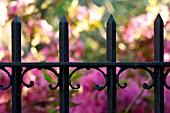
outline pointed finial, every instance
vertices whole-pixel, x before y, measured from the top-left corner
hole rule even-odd
[[[17,15],[16,15],[13,20],[12,23],[21,23],[20,20]]]
[[[64,14],[60,20],[60,23],[68,23],[67,19],[66,18]]]
[[[157,18],[156,16],[155,22],[158,21],[163,21],[161,16],[158,12]]]
[[[116,23],[112,15],[113,14],[111,14],[107,22],[108,23]]]

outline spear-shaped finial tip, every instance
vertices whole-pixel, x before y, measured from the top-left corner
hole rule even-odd
[[[111,14],[107,22],[108,23],[116,23],[112,15],[113,14]]]
[[[157,17],[156,17],[155,21],[163,21],[161,15],[158,13]]]
[[[20,20],[17,15],[16,15],[13,20],[12,23],[21,23]]]
[[[66,18],[64,14],[60,20],[60,23],[68,23],[67,19]]]

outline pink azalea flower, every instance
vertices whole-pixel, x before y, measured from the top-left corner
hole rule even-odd
[[[9,3],[8,6],[8,10],[9,8],[8,13],[10,15],[16,15],[17,14],[19,9],[18,6],[18,2],[17,1],[13,1]]]

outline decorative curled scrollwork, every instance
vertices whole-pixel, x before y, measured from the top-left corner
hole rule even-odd
[[[3,84],[0,84],[0,89],[3,90],[7,90],[11,85],[11,80],[12,78],[10,73],[3,67],[0,68],[0,69],[4,71],[8,76],[10,79],[10,80],[7,86],[4,87]]]
[[[119,81],[119,77],[121,73],[127,69],[129,68],[126,68],[122,67],[124,68],[120,68],[120,70],[119,70],[117,75],[116,78],[117,85],[121,88],[126,88],[127,87],[127,83],[124,83],[124,86],[121,85]]]
[[[167,83],[166,80],[168,73],[169,75],[170,69],[168,69],[166,73],[164,75],[164,84],[167,89],[170,89],[170,87]]]
[[[34,82],[32,81],[30,81],[30,84],[25,83],[23,80],[23,78],[25,74],[26,73],[30,70],[35,69],[33,68],[28,67],[22,72],[21,77],[21,79],[24,86],[28,87],[28,88],[33,86],[34,84]]]
[[[145,67],[142,67],[144,68],[140,68],[146,71],[150,74],[152,80],[150,84],[144,83],[143,86],[144,89],[151,89],[154,85],[154,73],[152,71]]]
[[[145,67],[135,67],[130,69],[136,69],[134,70],[138,69],[142,69],[148,72],[150,75],[152,79],[152,82],[150,84],[144,83],[143,86],[144,89],[151,89],[154,85],[154,73],[152,71]],[[120,74],[126,70],[130,68],[126,67],[128,68],[124,67],[122,67],[118,72],[116,77],[117,85],[121,88],[126,88],[127,87],[127,83],[123,83],[125,84],[122,86],[119,81]]]
[[[69,84],[72,89],[79,89],[80,88],[80,84],[77,84],[77,87],[73,86],[71,82],[71,78],[74,73],[83,68],[78,68],[78,67],[74,70],[73,70],[69,76]]]
[[[74,70],[73,70],[69,76],[69,84],[72,89],[79,89],[80,88],[80,84],[76,84],[78,85],[76,87],[72,85],[71,80],[72,75],[76,72],[81,69],[82,69],[84,68],[78,67]],[[99,91],[104,89],[107,85],[107,77],[105,73],[99,68],[92,68],[98,70],[100,72],[101,72],[104,77],[106,81],[104,85],[102,86],[96,85],[96,89],[99,90]],[[90,70],[90,68],[85,68],[85,69]]]
[[[22,84],[23,82],[24,86],[28,87],[28,88],[33,86],[34,84],[33,80],[32,82],[31,80],[29,84],[28,84],[24,82],[23,78],[25,74],[29,71],[33,69],[39,69],[37,70],[45,69],[49,70],[55,74],[53,75],[56,75],[58,79],[59,77],[59,75],[56,70],[50,67],[46,68],[46,67],[41,68],[31,67],[27,67],[22,73],[21,75],[22,79]],[[59,82],[55,85],[57,86],[52,86],[52,84],[49,84],[48,88],[49,86],[49,89],[53,90],[57,89],[58,85],[59,87]]]
[[[106,81],[104,85],[102,86],[96,85],[96,89],[101,90],[102,90],[106,87],[108,82],[107,81],[107,75],[99,68],[94,68],[97,70],[102,73]]]

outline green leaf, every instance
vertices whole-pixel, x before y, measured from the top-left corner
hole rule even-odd
[[[45,79],[46,80],[50,83],[54,83],[52,80],[51,74],[50,76],[46,71],[47,70],[43,70],[43,74]]]
[[[73,102],[69,102],[70,107],[74,107],[79,105],[81,104],[77,104]]]
[[[77,90],[70,90],[69,93],[70,98],[72,95],[73,94],[79,91]]]
[[[59,94],[59,90],[55,90],[56,94],[60,95]]]
[[[74,73],[71,79],[72,82],[73,80],[73,82],[79,78],[83,76],[83,74],[81,73],[75,72],[77,73]]]
[[[119,80],[119,82],[121,85],[125,83],[128,83],[128,81],[124,79],[125,80]]]
[[[59,101],[55,102],[52,103],[54,107],[58,106],[59,105]]]
[[[48,113],[58,113],[58,110],[55,108],[49,108],[48,111]]]

